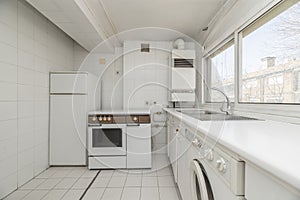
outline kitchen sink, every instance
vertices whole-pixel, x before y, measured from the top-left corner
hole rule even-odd
[[[251,120],[257,120],[259,119],[246,117],[235,115],[228,115],[221,113],[211,111],[203,110],[178,110],[178,112],[180,112],[196,119],[203,121],[232,121]]]

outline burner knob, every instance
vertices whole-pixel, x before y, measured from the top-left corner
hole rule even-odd
[[[95,122],[97,119],[96,115],[95,117],[94,115],[92,118],[92,122],[93,120]]]
[[[133,120],[136,121],[139,119],[137,117],[133,117]]]
[[[111,121],[111,117],[109,115],[107,119],[109,121]]]
[[[100,121],[104,120],[103,119],[100,115],[99,120]]]
[[[105,115],[103,118],[103,121],[106,121],[107,119]]]

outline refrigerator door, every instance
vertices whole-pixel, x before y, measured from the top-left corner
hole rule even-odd
[[[87,95],[51,95],[50,98],[50,159],[50,165],[86,165],[86,121],[87,99]]]
[[[88,74],[83,72],[81,73],[51,73],[50,76],[50,93],[53,94],[87,94],[87,78]]]

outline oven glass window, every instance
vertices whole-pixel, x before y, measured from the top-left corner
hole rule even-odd
[[[115,147],[122,147],[122,129],[118,128],[107,129],[103,128],[104,129],[93,129],[92,134],[92,147],[96,148]]]

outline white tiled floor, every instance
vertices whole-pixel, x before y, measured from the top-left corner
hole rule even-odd
[[[173,180],[172,173],[166,155],[161,155],[157,154],[153,156],[153,169],[133,170],[101,170],[97,177],[98,170],[88,170],[87,168],[79,167],[52,167],[42,173],[34,179],[24,185],[7,197],[5,200],[41,200],[39,199],[48,200],[73,200],[80,199],[85,191],[86,191],[82,199],[85,200],[164,200],[179,200],[176,186]],[[90,183],[92,183],[91,187],[89,188]],[[94,183],[92,182],[95,177]]]

